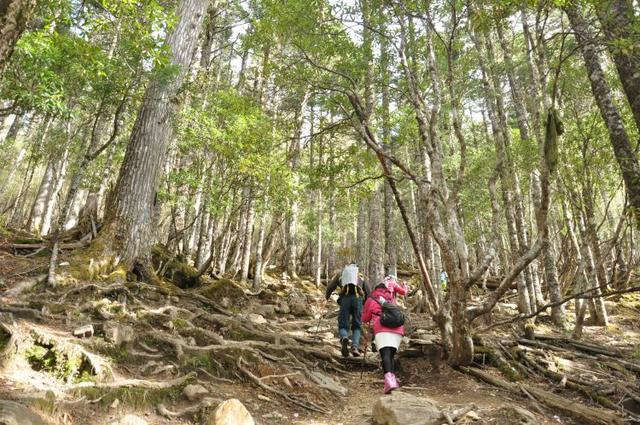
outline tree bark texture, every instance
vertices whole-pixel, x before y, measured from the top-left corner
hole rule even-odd
[[[624,180],[629,204],[633,211],[636,221],[636,227],[640,228],[640,166],[619,112],[618,108],[613,101],[611,89],[606,79],[600,64],[600,58],[596,46],[592,40],[592,35],[587,23],[576,5],[569,5],[564,8],[575,34],[578,43],[580,47],[589,78],[593,94],[603,119],[609,132],[610,140]]]
[[[117,181],[113,203],[108,210],[105,228],[112,233],[120,259],[127,268],[132,267],[137,259],[147,257],[154,240],[153,217],[157,201],[157,187],[172,132],[172,120],[177,106],[175,97],[186,75],[197,44],[199,33],[208,2],[201,0],[182,0],[178,7],[177,15],[179,19],[167,42],[171,50],[171,64],[177,68],[176,74],[169,80],[158,78],[151,82],[145,93],[142,105],[138,113]]]
[[[613,59],[625,94],[628,100],[638,130],[640,131],[640,34],[638,18],[634,13],[634,7],[631,0],[601,0],[596,3],[596,11],[607,41],[607,47]]]
[[[2,73],[14,50],[15,45],[25,29],[29,19],[36,5],[36,0],[2,0],[0,3],[0,74]]]

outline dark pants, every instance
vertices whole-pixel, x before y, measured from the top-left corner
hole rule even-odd
[[[359,348],[361,333],[361,319],[363,304],[362,298],[355,295],[344,295],[339,298],[338,301],[340,308],[338,316],[338,325],[340,338],[348,338],[349,333],[349,329],[353,331],[352,344],[355,349]]]
[[[383,370],[385,374],[390,372],[395,374],[395,366],[394,357],[396,352],[396,348],[392,347],[384,347],[379,350],[382,362]]]

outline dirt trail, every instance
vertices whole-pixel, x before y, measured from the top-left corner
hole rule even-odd
[[[37,256],[29,259],[0,252],[0,335],[0,399],[20,401],[50,420],[51,424],[74,425],[109,424],[127,414],[137,414],[149,425],[201,423],[209,410],[186,399],[182,389],[188,383],[203,385],[213,406],[226,399],[237,398],[248,408],[258,424],[342,425],[372,425],[371,410],[382,391],[382,375],[377,354],[367,352],[367,361],[340,358],[337,336],[337,304],[323,305],[323,293],[308,281],[291,281],[275,273],[267,275],[262,292],[255,294],[241,284],[227,280],[211,281],[201,287],[183,290],[176,287],[159,288],[137,282],[107,283],[70,279],[64,286],[49,289],[37,282],[40,265],[47,263]],[[438,371],[419,350],[416,356],[416,344],[437,340],[436,328],[423,316],[414,316],[411,344],[404,343],[399,354],[398,377],[404,392],[433,399],[441,406],[476,404],[475,412],[458,420],[456,424],[485,423],[509,425],[509,417],[500,419],[499,410],[505,406],[518,406],[533,412],[538,409],[536,424],[578,424],[547,407],[541,408],[524,395],[501,390],[448,367]],[[640,338],[629,315],[637,311],[634,306],[617,309],[625,315],[616,316],[608,330],[588,326],[584,331],[590,339],[626,341],[616,348],[629,351]],[[604,372],[583,373],[585,365],[556,358],[538,349],[532,350],[556,368],[573,368],[581,379],[603,378]],[[86,324],[93,325],[92,334],[74,338],[73,331]],[[527,377],[527,385],[536,381],[539,387],[561,391],[543,379]],[[193,407],[197,413],[172,418],[170,413]],[[493,332],[490,338],[513,341],[513,334]],[[336,389],[347,388],[346,396],[336,396]],[[332,389],[323,388],[320,382],[329,379]],[[540,322],[538,332],[552,331]],[[35,279],[35,285],[23,285],[28,279]],[[500,376],[495,368],[486,369]],[[477,366],[484,366],[484,356]],[[581,398],[581,403],[594,405]]]

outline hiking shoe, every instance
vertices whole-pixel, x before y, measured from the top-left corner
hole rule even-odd
[[[348,345],[349,341],[348,338],[342,338],[341,341],[341,353],[343,357],[348,357],[349,353]]]
[[[389,372],[384,375],[384,394],[388,394],[395,389],[399,387],[396,377],[394,373]]]
[[[352,347],[351,352],[352,356],[354,357],[358,357],[362,354],[361,353],[359,349],[360,348]]]

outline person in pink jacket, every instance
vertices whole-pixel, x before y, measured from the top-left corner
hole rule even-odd
[[[362,322],[372,324],[375,344],[380,355],[382,362],[384,374],[384,393],[386,394],[399,387],[395,374],[395,370],[394,357],[404,334],[404,326],[393,328],[387,328],[380,323],[380,317],[382,310],[381,303],[388,302],[395,303],[396,294],[405,295],[408,290],[407,284],[399,284],[393,276],[386,276],[381,283],[376,286],[365,302],[361,320]]]

